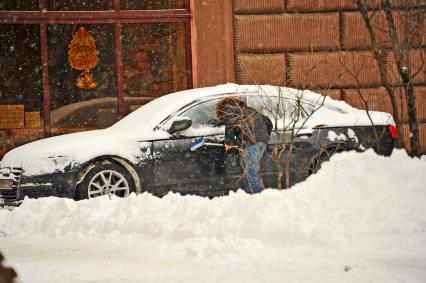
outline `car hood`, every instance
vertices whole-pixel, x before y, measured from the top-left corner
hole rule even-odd
[[[59,171],[64,171],[80,165],[97,157],[106,155],[119,156],[135,163],[141,158],[149,154],[150,146],[149,142],[140,142],[129,133],[110,131],[106,129],[64,135],[45,139],[33,142],[27,144],[16,148],[6,154],[1,163],[2,167],[13,167],[22,168],[23,174],[27,175],[46,174]],[[148,150],[141,151],[144,146]]]

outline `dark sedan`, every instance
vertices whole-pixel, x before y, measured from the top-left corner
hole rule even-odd
[[[274,127],[267,153],[262,160],[262,178],[266,187],[277,187],[277,172],[289,172],[286,186],[299,182],[318,169],[318,164],[337,151],[354,149],[361,151],[372,147],[380,154],[387,155],[391,153],[396,135],[392,115],[381,112],[370,112],[368,116],[364,110],[355,109],[343,102],[333,100],[312,92],[274,86],[247,86],[228,84],[220,86],[183,91],[167,95],[150,102],[107,129],[72,134],[49,138],[24,145],[7,153],[0,164],[0,204],[17,204],[26,197],[55,196],[82,199],[111,194],[125,197],[133,192],[137,193],[148,192],[160,196],[170,191],[207,196],[224,195],[241,187],[242,173],[238,151],[226,153],[223,148],[224,128],[215,124],[215,105],[221,99],[228,96],[236,96],[272,119]],[[205,144],[195,150],[190,146],[202,137]]]

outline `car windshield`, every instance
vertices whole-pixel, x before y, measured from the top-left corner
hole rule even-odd
[[[184,105],[188,103],[186,99],[176,101],[176,97],[172,95],[167,95],[156,99],[142,106],[138,109],[125,117],[110,127],[110,129],[133,129],[144,126],[148,125],[152,128],[172,113],[180,108]]]

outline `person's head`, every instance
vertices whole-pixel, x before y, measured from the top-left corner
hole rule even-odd
[[[224,119],[235,119],[241,114],[241,110],[245,107],[246,107],[246,104],[237,97],[233,96],[232,97],[228,97],[224,98],[217,103],[216,106],[216,119],[219,124],[223,124],[224,123]]]

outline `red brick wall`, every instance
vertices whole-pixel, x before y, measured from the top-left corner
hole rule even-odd
[[[358,108],[365,108],[356,89],[361,86],[361,94],[367,99],[370,109],[392,113],[388,96],[382,86],[377,64],[370,50],[371,42],[363,21],[352,0],[283,0],[277,1],[233,0],[234,16],[235,64],[236,82],[244,84],[270,84],[312,89],[337,99],[341,99]],[[414,79],[417,111],[420,125],[422,151],[426,153],[426,63],[426,53],[423,47],[410,52],[410,67],[418,72]],[[387,68],[386,75],[397,90],[401,116],[404,123],[408,121],[406,102],[403,98],[402,83],[398,77],[393,54],[389,51],[386,55]],[[392,0],[398,35],[401,39],[404,29],[404,7],[415,4],[416,0]],[[373,24],[378,36],[379,43],[386,47],[390,47],[384,15],[377,13],[374,17]],[[425,20],[420,44],[426,45],[426,22]],[[367,0],[369,7],[378,7],[381,0]],[[408,127],[404,124],[404,139],[408,142]]]
[[[237,53],[245,53],[254,52],[263,53],[268,52],[297,51],[320,50],[336,49],[340,47],[339,36],[339,18],[338,14],[321,15],[321,16],[306,14],[277,14],[272,15],[235,15],[235,27],[236,49]]]
[[[236,13],[250,13],[254,14],[259,13],[277,13],[284,12],[285,10],[285,4],[283,0],[238,0],[240,1],[235,1],[235,4],[234,9]]]
[[[260,83],[258,84],[263,84],[284,85],[286,81],[285,55],[281,54],[242,54],[237,56],[236,61],[236,76],[238,81],[249,81],[254,79]],[[271,68],[270,66],[275,66],[275,68]]]

